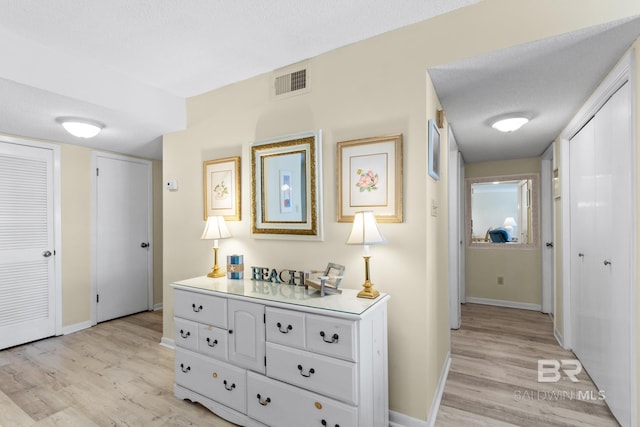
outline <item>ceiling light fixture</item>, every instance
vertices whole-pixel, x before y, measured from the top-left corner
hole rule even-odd
[[[89,139],[95,136],[106,126],[99,122],[87,119],[72,117],[60,117],[55,120],[60,123],[71,135],[81,138]]]
[[[502,132],[512,132],[517,130],[521,128],[525,124],[530,120],[525,117],[511,117],[509,118],[501,119],[494,122],[491,125],[493,128]]]

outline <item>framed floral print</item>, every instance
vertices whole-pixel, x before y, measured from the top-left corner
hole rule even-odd
[[[240,221],[241,217],[240,200],[240,156],[211,160],[203,162],[204,215],[204,220],[213,215],[223,216],[226,221]]]
[[[341,142],[337,143],[338,175],[338,222],[352,222],[356,212],[364,210],[372,210],[378,222],[397,223],[402,222],[402,134],[389,135]]]

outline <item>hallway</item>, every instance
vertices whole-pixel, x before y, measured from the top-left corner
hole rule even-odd
[[[562,349],[557,343],[553,335],[552,318],[539,312],[465,303],[462,307],[462,329],[451,331],[451,345],[452,361],[436,422],[437,427],[486,426],[619,426],[588,376],[584,371],[577,375],[578,382],[573,382],[560,370],[562,377],[558,382],[538,382],[538,359],[575,360],[573,353]]]

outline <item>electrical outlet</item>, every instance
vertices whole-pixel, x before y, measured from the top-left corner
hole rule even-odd
[[[498,276],[497,279],[497,284],[500,285],[504,285],[504,277],[502,276]]]

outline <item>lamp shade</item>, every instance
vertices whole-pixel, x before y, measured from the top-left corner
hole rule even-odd
[[[515,221],[514,217],[507,217],[504,222],[503,225],[503,226],[507,227],[509,226],[513,227],[517,225],[516,221]]]
[[[370,245],[384,243],[385,240],[377,225],[373,211],[363,211],[361,212],[356,212],[354,218],[353,227],[346,243],[354,245]]]
[[[225,239],[231,237],[231,235],[222,216],[210,216],[207,220],[201,239],[214,239],[216,240],[221,239]]]

